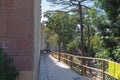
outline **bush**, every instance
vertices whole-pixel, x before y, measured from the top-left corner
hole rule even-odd
[[[112,54],[114,55],[114,61],[120,63],[120,46],[116,47],[116,48],[113,52]]]
[[[2,49],[0,47],[0,80],[16,80],[16,79],[19,74],[15,67],[13,66],[13,62],[12,58],[11,58],[6,54],[4,54]]]
[[[109,51],[110,50],[107,49],[103,50],[97,53],[95,56],[99,58],[110,59]]]
[[[69,42],[69,44],[67,44],[67,49],[68,53],[73,53],[75,50],[77,46],[77,43],[75,42]]]

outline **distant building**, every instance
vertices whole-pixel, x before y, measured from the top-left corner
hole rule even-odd
[[[40,46],[41,36],[40,30],[41,25],[40,24],[41,16],[40,5],[41,1],[39,0],[0,0],[0,46],[5,50],[3,51],[7,53],[14,58],[14,64],[19,71],[20,71],[20,75],[17,80],[37,80],[38,76],[39,66]]]
[[[47,48],[46,36],[44,31],[45,27],[43,23],[41,25],[41,32],[40,30],[41,34],[41,38],[40,42],[41,40],[41,44],[40,47],[41,45],[41,50],[43,50]]]

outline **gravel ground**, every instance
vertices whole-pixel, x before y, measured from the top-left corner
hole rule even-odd
[[[51,55],[43,54],[45,55],[41,54],[40,69],[40,76],[39,80],[91,80],[78,74],[72,70],[71,71],[70,67],[61,62],[60,62],[52,57]]]

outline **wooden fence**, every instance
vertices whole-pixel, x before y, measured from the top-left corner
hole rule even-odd
[[[78,56],[64,53],[60,53],[52,51],[51,53],[54,58],[58,59],[58,60],[63,62],[69,65],[71,68],[72,69],[79,73],[80,74],[84,75],[92,79],[93,80],[120,80],[115,77],[114,76],[114,75],[111,76],[110,72],[109,74],[110,69],[109,71],[110,66],[109,63],[113,61],[111,61],[107,60],[98,58],[86,57]],[[120,67],[120,64],[113,62],[114,63],[119,65]]]

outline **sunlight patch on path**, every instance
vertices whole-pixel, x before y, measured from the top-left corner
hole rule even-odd
[[[55,64],[56,65],[62,68],[70,69],[71,68],[67,65],[63,63],[58,61],[58,60],[54,58],[50,55],[49,56],[51,59]]]

